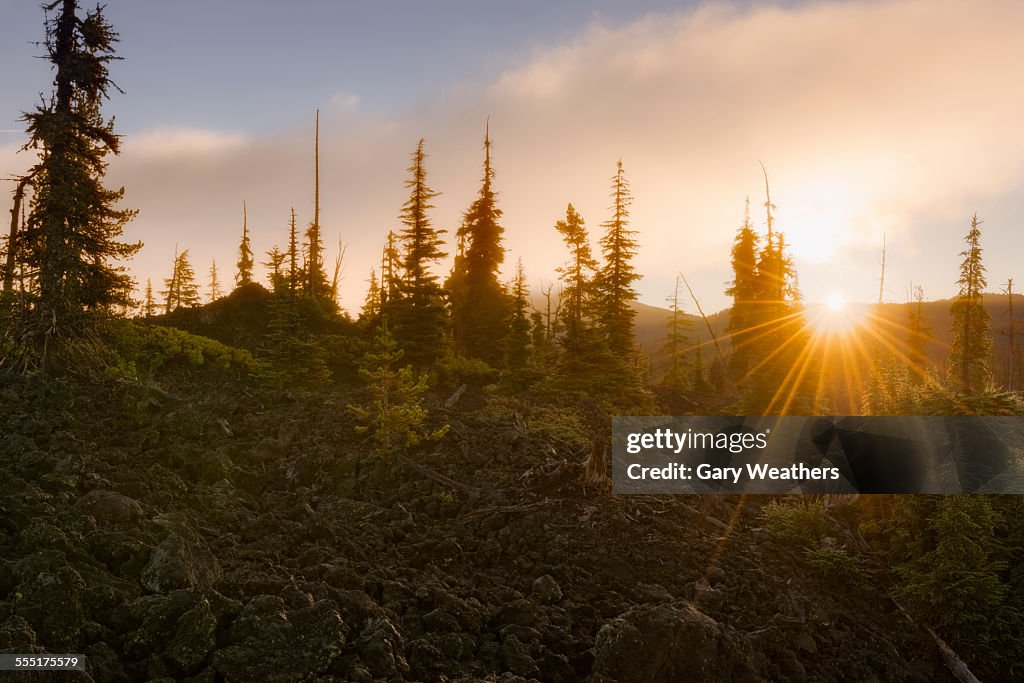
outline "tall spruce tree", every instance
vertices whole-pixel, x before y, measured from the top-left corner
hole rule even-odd
[[[507,333],[508,298],[498,278],[505,251],[502,245],[503,228],[499,223],[503,211],[497,207],[492,186],[494,173],[491,163],[491,143],[488,126],[485,131],[484,148],[485,154],[482,184],[477,198],[464,214],[462,224],[457,233],[459,244],[463,245],[448,283],[452,323],[452,330],[456,351],[468,357],[479,358],[494,366],[501,365],[504,339]]]
[[[616,174],[612,178],[612,218],[604,223],[605,232],[600,241],[604,262],[597,276],[596,289],[599,297],[598,308],[600,322],[610,350],[618,357],[624,359],[631,358],[635,349],[633,325],[635,311],[633,307],[637,294],[633,286],[640,277],[631,263],[637,252],[636,231],[629,228],[629,209],[632,198],[621,160],[617,164]]]
[[[733,278],[726,292],[732,299],[726,331],[730,334],[731,352],[728,363],[728,373],[733,381],[741,380],[751,368],[752,349],[748,347],[751,339],[757,334],[753,329],[757,319],[758,279],[757,266],[759,237],[753,228],[750,219],[749,198],[746,199],[743,225],[737,230],[732,249],[732,264]]]
[[[239,245],[239,255],[237,263],[237,271],[235,281],[237,286],[241,286],[251,283],[252,279],[254,260],[247,224],[247,210],[246,203],[243,201],[243,231],[241,241]]]
[[[569,259],[566,264],[557,269],[563,284],[563,296],[566,306],[563,316],[566,340],[570,343],[578,337],[592,306],[592,285],[597,263],[593,256],[589,239],[584,220],[570,202],[567,207],[565,218],[556,222],[555,228],[560,233],[569,252]]]
[[[949,371],[951,383],[957,391],[968,394],[986,389],[992,378],[990,364],[992,349],[989,314],[983,303],[983,295],[987,282],[982,258],[980,222],[976,214],[972,217],[970,230],[965,237],[967,248],[960,253],[963,258],[958,281],[959,293],[951,307],[952,319],[952,339],[949,356]]]
[[[445,231],[433,227],[428,212],[433,208],[432,199],[439,195],[428,186],[425,162],[424,140],[420,139],[408,170],[411,177],[404,183],[411,193],[400,215],[404,228],[399,235],[404,246],[403,260],[403,276],[399,282],[399,297],[388,302],[387,312],[394,323],[394,333],[409,362],[420,367],[433,363],[440,355],[444,345],[444,334],[447,321],[443,298],[444,293],[431,266],[447,255],[443,248],[442,236]]]
[[[46,24],[46,56],[55,69],[54,90],[50,99],[24,115],[29,139],[23,149],[39,150],[40,160],[30,171],[33,200],[19,253],[26,270],[35,274],[34,299],[26,325],[27,337],[44,349],[43,370],[47,356],[59,350],[53,341],[79,333],[88,323],[91,314],[129,305],[133,281],[117,262],[135,254],[142,244],[118,241],[124,227],[137,212],[116,208],[124,189],[110,190],[102,185],[109,153],[118,154],[120,143],[111,120],[104,119],[100,108],[113,84],[108,73],[118,35],[104,17],[102,5],[80,17],[76,0],[59,0],[44,7],[58,12]]]

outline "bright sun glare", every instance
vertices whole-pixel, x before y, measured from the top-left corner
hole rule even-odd
[[[830,335],[851,333],[859,325],[861,316],[860,312],[856,306],[849,305],[845,296],[840,292],[832,292],[825,299],[822,305],[816,309],[809,310],[809,322],[820,333]]]
[[[843,311],[847,303],[845,297],[840,293],[832,293],[827,298],[825,302],[826,308],[832,313],[837,313]]]

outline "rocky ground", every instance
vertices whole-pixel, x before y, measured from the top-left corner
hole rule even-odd
[[[812,572],[801,553],[774,541],[760,528],[762,499],[616,497],[580,487],[578,456],[528,433],[520,421],[454,412],[446,441],[415,456],[414,464],[376,462],[362,454],[342,397],[271,401],[253,388],[167,391],[133,385],[82,388],[60,383],[45,387],[19,382],[0,387],[0,652],[84,653],[90,670],[77,678],[107,682],[155,680],[226,681],[458,681],[941,680],[949,676],[932,641],[902,616],[873,581],[845,582]],[[50,680],[47,674],[21,674],[14,680]]]

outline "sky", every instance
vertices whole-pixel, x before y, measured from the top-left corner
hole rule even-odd
[[[753,224],[763,230],[766,167],[778,226],[786,233],[807,301],[877,299],[883,237],[886,245],[886,301],[905,301],[911,283],[922,285],[928,299],[954,296],[962,241],[974,212],[981,218],[990,291],[1024,271],[1024,88],[1024,4],[1013,0],[924,0],[772,3],[575,1],[482,3],[466,1],[290,2],[108,0],[106,14],[122,37],[111,75],[125,93],[113,93],[104,110],[124,137],[121,156],[111,160],[107,184],[126,187],[123,205],[141,211],[124,236],[146,244],[128,266],[143,287],[148,276],[159,290],[176,248],[187,249],[200,276],[215,258],[222,277],[234,271],[244,201],[257,255],[285,242],[291,206],[305,225],[312,218],[313,112],[320,110],[322,227],[329,265],[345,244],[341,303],[356,312],[388,230],[398,228],[409,156],[421,136],[427,141],[429,183],[439,191],[433,221],[453,234],[480,186],[484,126],[489,116],[497,188],[506,234],[506,276],[520,257],[534,290],[552,282],[566,253],[553,226],[571,202],[583,216],[595,242],[609,213],[610,180],[621,158],[635,198],[631,217],[639,238],[640,301],[661,306],[682,271],[708,312],[728,306],[729,250],[749,196]],[[35,0],[0,0],[0,178],[7,179],[31,165],[19,116],[49,91],[52,75],[41,53],[43,11]]]

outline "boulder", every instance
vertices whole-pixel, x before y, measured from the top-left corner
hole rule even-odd
[[[650,683],[680,681],[758,680],[751,659],[751,648],[748,642],[724,627],[689,603],[646,605],[635,607],[602,626],[597,635],[595,646],[596,657],[594,673],[612,680]]]

